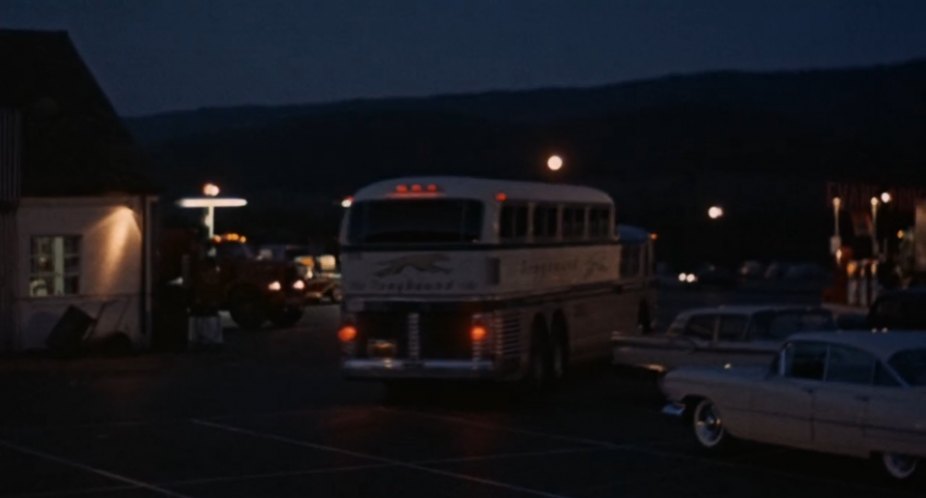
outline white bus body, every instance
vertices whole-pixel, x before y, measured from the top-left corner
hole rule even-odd
[[[342,366],[347,377],[376,379],[441,378],[516,380],[528,374],[559,377],[567,362],[609,357],[611,331],[638,327],[642,306],[652,303],[648,285],[636,285],[647,279],[651,250],[637,251],[634,256],[645,260],[636,279],[621,279],[621,246],[614,232],[614,202],[605,193],[585,187],[454,177],[416,177],[378,182],[357,192],[342,224],[342,249],[343,327],[339,332],[344,356]]]

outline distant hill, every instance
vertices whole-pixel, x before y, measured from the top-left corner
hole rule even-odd
[[[614,195],[624,219],[665,231],[669,241],[681,245],[708,233],[700,230],[705,203],[718,202],[730,207],[729,231],[743,242],[726,246],[738,256],[815,257],[825,249],[827,215],[822,182],[832,179],[894,184],[926,183],[926,59],[896,65],[851,69],[764,73],[714,72],[578,89],[557,89],[342,102],[333,104],[205,109],[126,119],[129,127],[154,159],[158,169],[151,174],[167,188],[166,196],[186,194],[207,179],[218,181],[228,190],[250,197],[252,208],[224,216],[270,238],[298,238],[334,232],[338,213],[337,200],[375,179],[417,173],[548,179],[541,165],[550,152],[564,153],[567,163],[559,181],[597,185]],[[710,250],[699,244],[696,256],[676,247],[672,259],[710,257]],[[775,242],[769,245],[768,230],[779,230]]]

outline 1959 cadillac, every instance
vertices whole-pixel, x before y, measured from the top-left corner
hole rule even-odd
[[[793,334],[806,331],[835,331],[837,327],[832,311],[821,307],[784,305],[743,306],[739,305],[691,309],[680,313],[672,322],[665,334],[641,335],[612,335],[613,365],[642,368],[663,373],[679,366],[722,366],[728,362],[738,366],[751,365],[767,365],[786,339]]]
[[[897,479],[908,479],[916,473],[919,460],[926,459],[926,332],[892,333],[843,332],[796,334],[786,342],[769,368],[753,369],[684,367],[669,371],[660,384],[670,402],[663,412],[683,417],[690,422],[697,442],[706,449],[715,450],[725,446],[732,437],[804,449],[880,460],[888,474]]]

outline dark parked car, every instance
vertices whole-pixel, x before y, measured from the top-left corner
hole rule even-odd
[[[926,286],[886,292],[879,296],[871,307],[868,318],[868,322],[871,328],[876,329],[903,330],[926,330]]]

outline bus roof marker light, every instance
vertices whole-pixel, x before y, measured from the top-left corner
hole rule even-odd
[[[505,202],[507,199],[507,195],[503,192],[498,192],[495,197],[496,201],[501,202]]]
[[[432,183],[427,185],[426,190],[429,192],[436,192],[439,190],[437,185]]]
[[[413,184],[411,187],[411,191],[415,193],[419,193],[423,190],[421,185],[419,184]]]
[[[400,184],[395,187],[395,191],[398,193],[404,193],[408,192],[408,186],[404,184]]]

